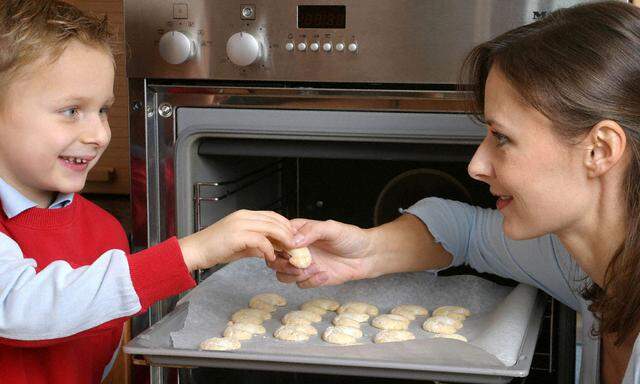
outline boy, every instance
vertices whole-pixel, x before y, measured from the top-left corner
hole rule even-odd
[[[97,162],[111,139],[106,113],[113,102],[114,65],[105,22],[84,15],[72,6],[53,0],[3,0],[0,14],[0,124],[0,300],[0,381],[10,383],[98,383],[108,373],[119,346],[125,318],[143,312],[154,302],[193,287],[190,271],[257,254],[271,260],[276,259],[269,237],[293,248],[293,230],[287,219],[273,212],[240,211],[230,215],[204,230],[179,240],[174,238],[131,256],[124,231],[114,218],[76,193],[83,188],[88,172]]]

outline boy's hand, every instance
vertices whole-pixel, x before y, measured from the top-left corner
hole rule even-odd
[[[275,270],[278,280],[285,283],[291,283],[295,282],[302,288],[341,284],[347,281],[359,279],[367,277],[372,253],[372,244],[369,232],[358,227],[334,221],[317,221],[302,219],[294,219],[291,224],[297,229],[296,239],[303,239],[297,242],[296,247],[308,246],[311,252],[313,261],[309,268],[299,269],[289,263],[285,253],[279,253],[276,260],[267,259],[268,266]]]
[[[179,240],[185,262],[189,270],[208,268],[220,263],[227,263],[243,257],[254,256],[260,256],[272,261],[276,258],[271,240],[275,240],[289,248],[295,248],[293,241],[295,231],[288,219],[274,212],[268,211],[259,211],[239,210],[225,217],[217,222],[202,230]]]

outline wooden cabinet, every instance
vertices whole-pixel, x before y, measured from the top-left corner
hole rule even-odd
[[[116,74],[114,88],[116,102],[111,109],[109,118],[112,134],[111,142],[100,161],[89,174],[87,184],[83,192],[90,193],[129,194],[129,141],[128,118],[128,85],[125,73],[124,27],[123,6],[123,0],[66,0],[70,3],[87,12],[101,17],[107,15],[111,31],[114,35],[114,39],[117,43],[115,55],[116,67]]]

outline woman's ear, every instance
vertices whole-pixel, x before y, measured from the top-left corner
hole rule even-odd
[[[594,125],[584,141],[587,144],[585,154],[584,163],[587,168],[589,177],[597,177],[603,175],[620,162],[625,152],[626,146],[626,135],[623,128],[617,123],[611,120],[604,120]]]

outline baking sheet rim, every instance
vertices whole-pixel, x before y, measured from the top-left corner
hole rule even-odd
[[[521,358],[513,366],[504,368],[494,367],[487,368],[450,365],[435,365],[395,362],[380,360],[368,360],[349,358],[335,359],[319,358],[315,356],[289,355],[277,355],[273,356],[257,353],[214,351],[204,351],[189,349],[170,349],[162,347],[148,347],[136,345],[138,338],[146,333],[152,333],[154,326],[146,330],[124,346],[125,353],[146,356],[148,362],[153,366],[153,357],[158,356],[197,359],[196,360],[204,359],[245,361],[249,362],[254,361],[265,363],[285,363],[304,364],[321,367],[326,366],[333,366],[337,367],[390,369],[402,371],[445,373],[495,376],[524,377],[528,375],[544,312],[544,303],[542,293],[538,292],[527,330],[520,349]],[[169,317],[176,317],[187,309],[186,305],[181,308],[176,308]],[[526,348],[530,350],[523,355],[522,351]],[[522,364],[526,368],[521,368]]]

